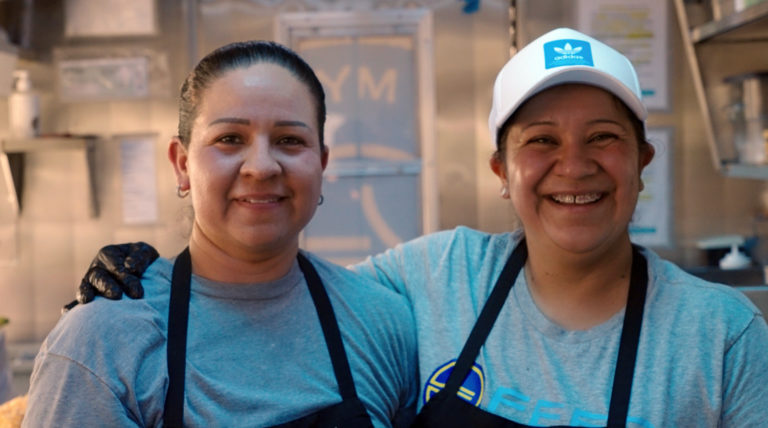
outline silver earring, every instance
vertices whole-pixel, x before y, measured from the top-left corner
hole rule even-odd
[[[184,198],[189,194],[189,189],[183,190],[182,189],[180,185],[178,187],[177,185],[177,190],[176,192],[178,197],[183,199]]]
[[[318,205],[318,206],[323,204],[324,200],[324,196],[321,194],[319,198]]]
[[[509,190],[506,186],[502,187],[500,193],[501,197],[506,199],[507,198],[509,197]]]

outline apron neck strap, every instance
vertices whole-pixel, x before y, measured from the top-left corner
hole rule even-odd
[[[527,258],[527,247],[523,238],[516,247],[506,263],[467,340],[454,366],[444,389],[452,395],[457,392],[469,373],[481,347],[485,342],[506,300],[513,285]]]
[[[340,394],[344,400],[357,398],[357,395],[349,364],[335,314],[326,290],[317,272],[311,262],[302,254],[298,252],[298,262],[306,281],[319,318],[325,341],[329,353]]]
[[[608,427],[621,427],[625,426],[628,413],[630,398],[643,315],[647,291],[648,274],[647,269],[647,259],[640,253],[639,248],[633,245],[633,257],[630,282],[616,366],[614,372],[613,386],[608,417]]]
[[[646,260],[637,247],[633,245],[632,256],[631,277],[616,366],[608,416],[608,427],[623,427],[627,418],[633,377],[646,296],[648,276]],[[467,377],[501,310],[527,258],[526,240],[522,238],[507,261],[462,350],[442,392],[449,395],[455,395]]]
[[[190,294],[191,268],[191,259],[188,246],[178,255],[173,268],[169,307],[168,324],[167,360],[169,383],[165,403],[163,418],[163,427],[183,427],[184,392],[187,332]]]
[[[187,328],[188,326],[191,276],[191,259],[188,246],[178,256],[174,264],[169,304],[167,356],[169,383],[163,417],[165,427],[183,427],[184,390],[186,357]],[[311,262],[300,252],[297,257],[300,268],[304,276],[317,312],[341,396],[344,401],[358,398],[342,339],[331,303],[322,281]]]

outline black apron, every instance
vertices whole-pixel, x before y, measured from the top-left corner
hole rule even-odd
[[[484,343],[513,285],[527,258],[527,248],[523,239],[515,249],[503,269],[469,336],[443,389],[430,398],[417,417],[412,427],[458,428],[460,427],[487,428],[528,427],[528,425],[517,423],[481,409],[457,396],[458,390],[468,376],[481,347]],[[626,423],[633,376],[647,287],[647,262],[637,248],[633,246],[633,256],[630,285],[621,336],[607,423],[607,427],[623,427]]]
[[[363,404],[358,398],[336,319],[330,301],[320,278],[311,263],[302,255],[298,253],[298,262],[306,281],[318,315],[340,393],[342,402],[296,420],[275,426],[280,428],[329,427],[345,428],[372,427],[372,422]],[[188,247],[177,258],[174,264],[169,308],[167,358],[169,379],[169,385],[166,397],[163,423],[164,427],[183,427],[184,392],[187,327],[188,323],[191,275],[191,261]]]

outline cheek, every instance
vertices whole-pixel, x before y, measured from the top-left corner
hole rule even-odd
[[[510,191],[515,192],[523,191],[528,192],[535,190],[536,186],[541,180],[548,170],[547,165],[547,160],[543,157],[537,154],[528,152],[520,152],[509,157],[507,164],[507,170],[509,179]]]
[[[213,153],[207,152],[198,152],[191,154],[188,164],[188,173],[192,190],[193,193],[206,194],[206,197],[210,197],[211,191],[215,190],[221,192],[226,191],[220,187],[227,185],[225,184],[237,170],[235,160],[225,157],[217,156]]]
[[[626,190],[633,193],[640,190],[640,178],[641,170],[637,153],[627,152],[615,153],[604,158],[603,163],[606,169],[610,170],[619,183],[624,185]]]

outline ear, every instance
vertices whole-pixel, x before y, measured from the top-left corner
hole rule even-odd
[[[174,169],[177,180],[177,184],[181,190],[188,190],[190,186],[188,170],[188,152],[186,148],[178,137],[173,137],[169,144],[168,153],[168,157]]]
[[[640,176],[639,185],[640,183],[639,190],[640,192],[644,190],[644,183],[642,179],[642,173],[645,168],[651,162],[655,155],[655,149],[652,144],[646,143],[641,146],[638,160],[639,164],[638,173]]]
[[[321,154],[321,163],[323,172],[326,168],[328,163],[329,157],[329,148],[326,144],[326,147],[325,145]]]
[[[639,169],[641,173],[645,167],[651,162],[655,155],[655,149],[653,145],[649,143],[645,143],[641,148],[640,155],[639,163],[640,161]]]
[[[489,161],[490,168],[499,179],[501,183],[502,189],[502,198],[507,199],[509,198],[509,194],[507,190],[506,194],[503,190],[508,188],[508,176],[506,166],[506,162],[502,158],[500,153],[496,152],[491,157]]]

